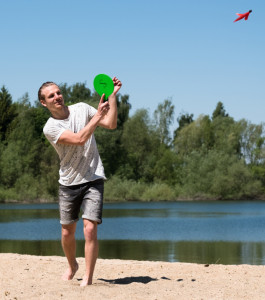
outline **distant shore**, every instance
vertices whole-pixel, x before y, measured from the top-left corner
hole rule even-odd
[[[0,253],[0,299],[45,299],[50,300],[67,299],[118,299],[122,300],[127,299],[173,299],[259,299],[264,299],[265,291],[265,266],[241,265],[205,265],[201,264],[140,261],[116,260],[110,260],[98,259],[96,267],[93,285],[83,288],[79,286],[84,270],[84,258],[78,258],[80,268],[72,281],[64,282],[60,278],[66,267],[66,258],[56,256],[36,256],[13,254],[6,254]]]
[[[231,201],[237,202],[244,201],[265,201],[265,195],[256,198],[252,198],[232,199],[223,199],[215,198],[217,199],[211,198],[212,199],[206,198],[202,198],[198,197],[194,198],[184,198],[172,200],[153,200],[149,201],[139,200],[123,200],[119,201],[115,200],[111,201],[112,200],[104,200],[104,203],[127,203],[136,202],[140,203],[157,202],[194,202],[198,201],[205,202],[203,201],[213,202],[220,201],[224,202]],[[31,201],[23,200],[8,200],[0,201],[0,204],[54,204],[58,203],[58,200],[37,199],[39,200],[29,200]]]

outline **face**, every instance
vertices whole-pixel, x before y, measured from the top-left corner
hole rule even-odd
[[[56,85],[51,85],[42,89],[42,93],[45,98],[44,99],[46,100],[41,100],[41,104],[46,107],[51,111],[54,111],[59,110],[64,107],[64,100],[60,90],[58,86]]]

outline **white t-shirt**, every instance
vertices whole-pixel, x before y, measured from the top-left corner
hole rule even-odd
[[[60,120],[50,117],[44,126],[43,131],[46,137],[58,153],[60,159],[59,182],[61,184],[67,186],[75,185],[93,181],[100,178],[106,179],[105,177],[103,165],[99,155],[94,135],[93,133],[84,146],[70,145],[66,145],[58,143],[57,142],[62,133],[66,130],[70,130],[76,133],[80,131],[91,119],[95,114],[97,110],[93,107],[85,103],[80,102],[76,104],[68,106],[70,114],[67,119]]]

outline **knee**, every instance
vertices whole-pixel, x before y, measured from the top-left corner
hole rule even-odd
[[[97,238],[97,224],[96,222],[88,221],[86,222],[84,222],[84,234],[85,240],[89,241],[96,240]]]
[[[73,229],[66,226],[62,226],[62,237],[65,239],[74,237],[75,233],[75,229],[74,231]]]

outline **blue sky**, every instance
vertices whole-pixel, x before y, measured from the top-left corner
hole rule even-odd
[[[15,101],[28,92],[32,103],[36,100],[39,86],[45,81],[49,80],[70,85],[79,82],[85,82],[88,87],[93,90],[93,79],[97,74],[102,73],[118,77],[123,83],[121,94],[129,94],[132,107],[131,114],[141,108],[148,108],[151,116],[157,105],[170,98],[175,107],[175,120],[180,113],[193,113],[195,118],[202,114],[212,114],[218,101],[222,101],[227,112],[237,120],[244,118],[256,124],[264,121],[265,103],[265,41],[264,37],[265,21],[265,0],[248,1],[240,0],[192,0],[188,1],[168,0],[161,1],[153,0],[116,1],[54,0],[39,1],[33,0],[11,0],[0,2],[1,17],[0,21],[1,35],[0,76],[0,86],[5,85]],[[248,21],[232,22],[237,18],[236,13],[243,13],[253,9]]]

